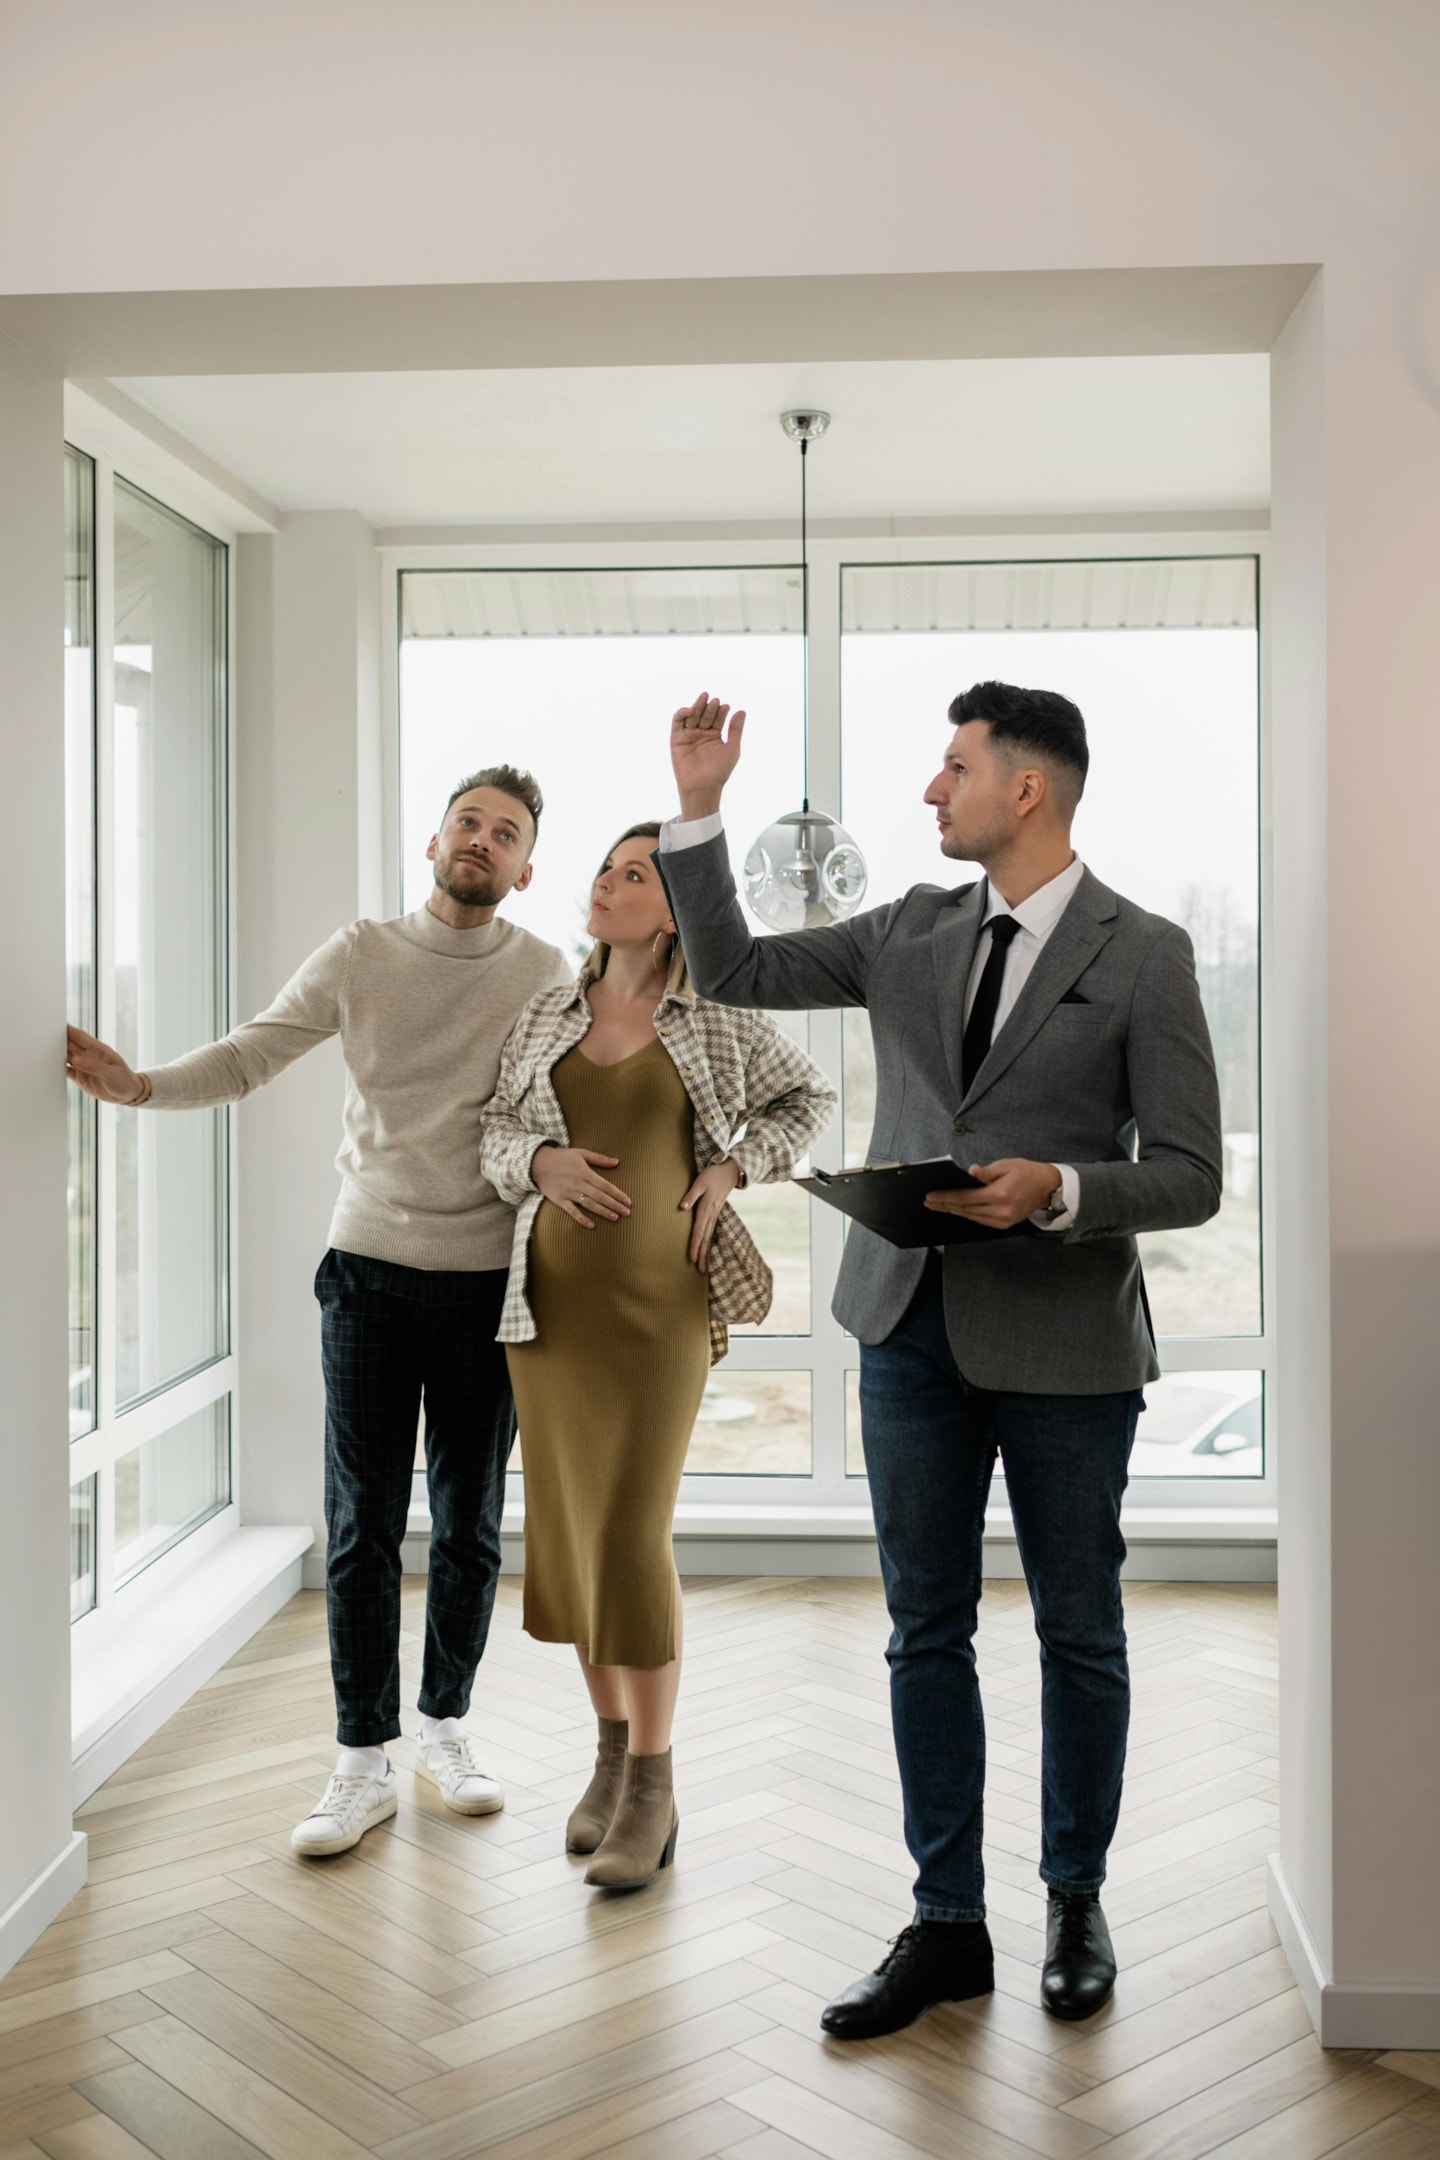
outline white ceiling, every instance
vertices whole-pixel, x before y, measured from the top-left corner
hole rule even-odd
[[[119,387],[282,510],[349,507],[381,526],[765,519],[795,515],[798,456],[777,425],[782,409],[813,403],[833,412],[833,429],[810,455],[810,506],[813,519],[1262,508],[1269,502],[1268,361],[1264,354],[1108,358],[943,360],[120,379]]]

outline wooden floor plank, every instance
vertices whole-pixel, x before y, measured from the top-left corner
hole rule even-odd
[[[159,2160],[263,2160],[260,2149],[153,2071],[136,2061],[82,2084],[78,2091],[96,2108],[116,2122]]]
[[[207,1974],[196,1972],[150,1989],[151,1998],[185,2026],[361,2144],[371,2144],[417,2126],[422,2119],[415,2110],[354,2069],[339,2063],[325,2051]]]
[[[314,2111],[175,2018],[170,2016],[127,2031],[123,2045],[145,2066],[196,2104],[207,2108],[274,2160],[365,2160],[367,2150]]]
[[[227,1931],[221,1930],[188,1947],[187,1961],[220,1982],[288,2029],[388,2090],[395,2091],[433,2075],[433,2059],[382,2022]]]

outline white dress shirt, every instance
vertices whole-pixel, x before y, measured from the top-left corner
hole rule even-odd
[[[1068,867],[1012,910],[993,887],[988,885],[985,912],[966,990],[964,1018],[968,1022],[991,944],[984,928],[999,915],[1012,914],[1022,927],[1007,952],[992,1040],[999,1034],[1044,947],[1084,876],[1084,864],[1076,856]],[[671,819],[661,826],[659,852],[669,853],[705,843],[723,833],[723,816],[717,812],[695,820]],[[1063,1211],[1052,1219],[1041,1211],[1030,1218],[1048,1231],[1064,1231],[1074,1222],[1080,1199],[1079,1176],[1072,1165],[1059,1165]]]
[[[1069,866],[1012,910],[988,880],[985,911],[966,990],[964,1018],[968,1022],[991,946],[987,926],[999,916],[1010,915],[1021,925],[1007,952],[991,1040],[999,1035],[1051,934],[1068,906],[1084,874],[1084,865],[1077,855]],[[1059,1168],[1063,1211],[1052,1219],[1040,1212],[1031,1219],[1047,1230],[1062,1231],[1070,1227],[1078,1210],[1080,1193],[1078,1174],[1073,1166],[1061,1164]]]

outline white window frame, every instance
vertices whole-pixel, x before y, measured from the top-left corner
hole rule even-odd
[[[239,1528],[241,1419],[239,1360],[239,1131],[234,1105],[226,1109],[228,1351],[121,1411],[116,1402],[115,1108],[100,1104],[96,1145],[95,1426],[69,1448],[69,1485],[96,1478],[94,1533],[95,1603],[71,1625],[72,1657],[90,1656],[131,1602],[150,1602]],[[225,779],[221,892],[224,909],[221,1033],[233,1025],[237,930],[235,880],[236,730],[234,724],[237,529],[216,515],[213,491],[200,488],[185,467],[111,417],[104,408],[67,384],[64,441],[93,461],[94,627],[97,1033],[113,1041],[116,1016],[114,966],[114,532],[116,479],[129,483],[225,546],[226,651],[222,767]],[[120,1458],[227,1396],[229,1401],[230,1501],[117,1585],[114,1540],[115,1467]]]
[[[1262,1330],[1253,1336],[1160,1339],[1159,1358],[1164,1371],[1259,1370],[1265,1377],[1265,1473],[1259,1479],[1133,1479],[1126,1495],[1126,1519],[1155,1526],[1218,1521],[1240,1535],[1273,1534],[1281,1447],[1276,1409],[1274,1153],[1272,1104],[1273,848],[1267,530],[1220,530],[1199,514],[1192,520],[1166,519],[1166,530],[1048,530],[1021,520],[1004,520],[1011,530],[985,532],[929,521],[922,536],[897,538],[882,527],[848,521],[845,538],[812,538],[810,545],[811,708],[810,799],[818,809],[841,813],[840,604],[842,568],[861,564],[1125,559],[1240,554],[1255,557],[1259,590],[1260,1173],[1262,1201]],[[836,1211],[811,1204],[812,1327],[809,1337],[732,1335],[728,1366],[735,1371],[811,1371],[812,1473],[809,1477],[686,1475],[682,1490],[681,1515],[730,1528],[782,1518],[797,1537],[825,1535],[870,1514],[865,1480],[845,1473],[845,1374],[859,1369],[859,1344],[841,1329],[828,1308],[844,1229]],[[571,570],[757,567],[796,559],[795,542],[760,536],[737,540],[732,526],[706,541],[692,524],[672,536],[658,526],[644,539],[482,539],[381,545],[382,854],[386,912],[399,912],[401,888],[399,644],[399,575],[409,570]],[[818,1011],[809,1015],[810,1051],[838,1087],[843,1086],[842,1013]],[[812,1151],[819,1168],[841,1167],[844,1125],[839,1114]],[[1009,1519],[999,1479],[988,1518],[993,1531]],[[520,1479],[511,1476],[507,1521],[520,1513]],[[417,1476],[413,1523],[423,1514],[423,1479]]]

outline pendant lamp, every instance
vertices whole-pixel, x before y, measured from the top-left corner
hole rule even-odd
[[[810,666],[806,460],[810,444],[819,439],[831,423],[829,413],[808,409],[783,412],[780,422],[788,439],[799,443],[801,466],[801,578],[803,666],[803,742],[804,770],[801,808],[779,817],[753,842],[742,870],[751,912],[770,929],[784,931],[821,926],[846,919],[862,902],[868,881],[863,855],[848,832],[830,815],[811,809],[808,793],[810,712],[809,705]]]

